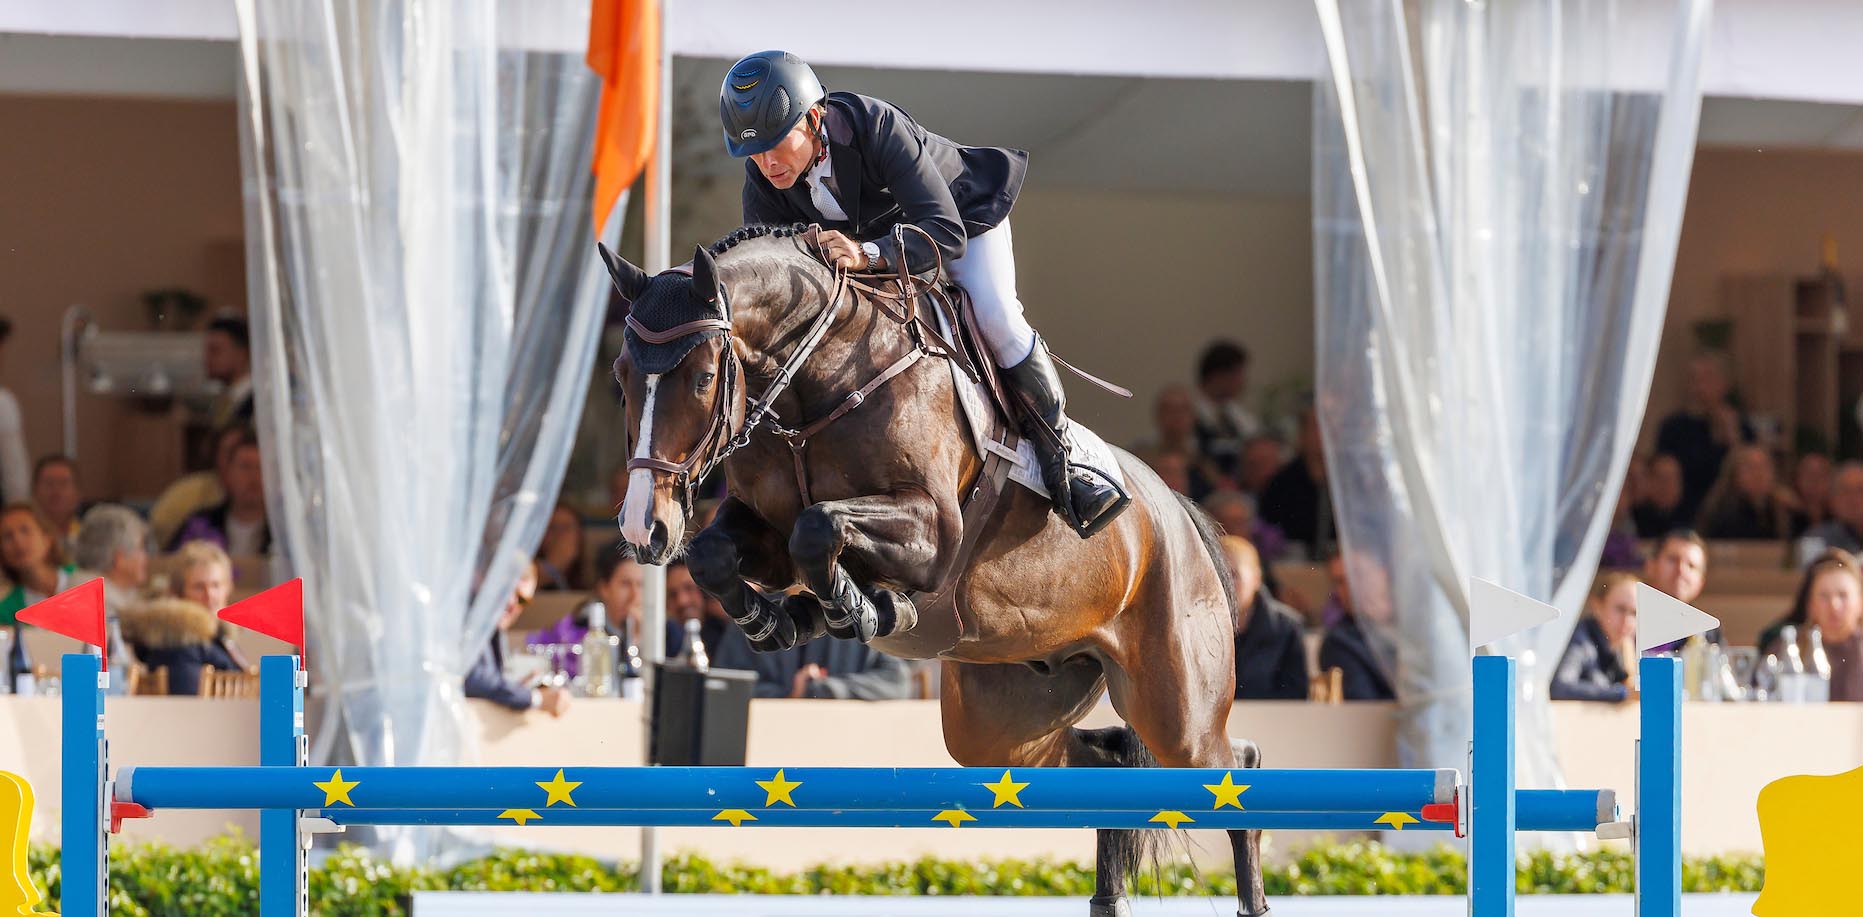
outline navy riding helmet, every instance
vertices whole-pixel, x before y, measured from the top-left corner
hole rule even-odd
[[[731,156],[740,158],[755,155],[773,148],[803,117],[807,111],[826,96],[821,84],[810,66],[794,55],[783,51],[764,51],[744,57],[731,67],[721,86],[720,115],[727,148]]]

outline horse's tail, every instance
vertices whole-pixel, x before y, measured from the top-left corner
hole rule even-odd
[[[1197,504],[1184,494],[1173,492],[1174,496],[1190,517],[1201,541],[1213,564],[1221,586],[1230,615],[1233,630],[1239,627],[1239,608],[1233,580],[1228,571],[1227,563],[1220,545],[1219,534],[1215,522]]]
[[[1098,829],[1096,870],[1100,876],[1119,876],[1121,880],[1134,882],[1149,870],[1159,886],[1170,849],[1168,831],[1154,830]],[[1092,729],[1076,729],[1077,736],[1086,744],[1096,749],[1102,758],[1099,766],[1136,767],[1158,767],[1158,762],[1130,725],[1122,725]]]

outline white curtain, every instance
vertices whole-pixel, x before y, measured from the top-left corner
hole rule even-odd
[[[1314,205],[1319,408],[1331,487],[1355,597],[1394,648],[1401,715],[1400,756],[1406,766],[1462,766],[1470,727],[1467,583],[1478,576],[1559,606],[1564,616],[1501,647],[1522,660],[1521,785],[1557,785],[1544,695],[1594,574],[1642,418],[1661,331],[1696,134],[1702,52],[1712,0],[1676,0],[1672,40],[1624,41],[1612,0],[1316,0],[1330,66],[1316,93]]]
[[[514,17],[567,16],[586,35],[587,3],[461,0],[236,0],[242,55],[242,125],[256,392],[274,536],[292,572],[305,578],[310,667],[328,715],[309,725],[325,758],[371,765],[453,764],[470,752],[462,694],[463,673],[487,642],[521,568],[536,547],[561,480],[586,393],[607,290],[592,252],[590,150],[599,85],[579,56],[500,46]]]

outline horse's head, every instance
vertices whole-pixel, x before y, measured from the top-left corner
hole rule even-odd
[[[641,561],[658,565],[672,559],[683,542],[692,507],[693,491],[725,450],[744,408],[742,369],[731,347],[730,307],[710,252],[700,246],[689,269],[676,267],[653,277],[604,248],[600,251],[620,296],[630,304],[624,350],[613,366],[625,403],[629,483],[618,517],[623,535]]]

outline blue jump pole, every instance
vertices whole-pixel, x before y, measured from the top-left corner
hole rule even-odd
[[[1485,917],[1513,917],[1515,910],[1517,808],[1515,760],[1515,660],[1505,656],[1478,656],[1473,659],[1473,692],[1474,734],[1470,769],[1471,821],[1470,912]]]
[[[260,812],[260,917],[300,917],[308,913],[307,856],[298,833],[299,811],[291,808],[267,808]],[[303,674],[296,656],[270,655],[261,658],[260,735],[260,766],[294,768],[308,764],[303,722]]]
[[[1637,762],[1636,867],[1637,917],[1680,917],[1681,859],[1681,717],[1683,690],[1683,672],[1681,659],[1662,656],[1640,658],[1640,733]]]
[[[62,793],[61,914],[65,917],[104,917],[108,914],[107,883],[107,857],[108,826],[104,789],[108,765],[104,723],[104,701],[108,675],[100,670],[100,659],[87,653],[64,654],[62,665]]]
[[[1009,808],[936,811],[758,809],[751,810],[567,809],[560,807],[495,810],[324,809],[320,814],[340,825],[483,825],[588,826],[912,828],[1018,829],[1047,828],[1232,830],[1237,829],[1291,829],[1345,831],[1389,830],[1392,823],[1379,821],[1383,813],[1258,813],[1233,810],[1153,813],[1126,811],[1047,812]],[[1453,824],[1420,821],[1415,811],[1407,813],[1404,830],[1449,831]]]
[[[1005,791],[1003,768],[790,768],[779,781],[777,768],[586,767],[545,767],[372,767],[318,768],[130,767],[119,772],[116,797],[155,809],[332,808],[337,800],[360,809],[486,809],[558,807],[605,809],[760,809],[773,805],[820,809],[992,809]],[[1425,804],[1451,802],[1458,779],[1454,770],[1347,770],[1033,768],[1010,769],[1016,807],[1032,810],[1215,811],[1218,807],[1265,812],[1416,812]]]

